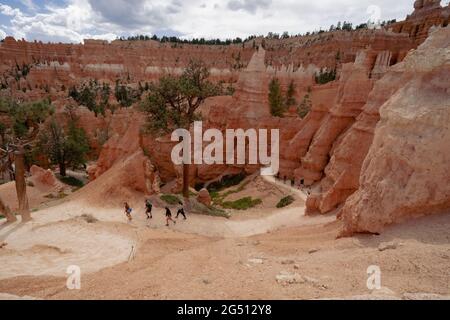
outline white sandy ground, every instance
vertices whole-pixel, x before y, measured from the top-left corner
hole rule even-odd
[[[163,209],[155,209],[153,220],[147,221],[142,208],[135,208],[133,224],[127,224],[121,208],[95,208],[77,199],[69,198],[67,202],[33,213],[34,221],[25,225],[17,223],[10,225],[0,224],[0,243],[7,242],[6,248],[0,250],[0,299],[28,299],[32,297],[48,299],[313,299],[343,297],[354,299],[448,299],[450,294],[450,214],[423,219],[418,224],[414,221],[387,231],[380,237],[363,236],[351,239],[335,240],[338,227],[333,216],[304,217],[304,204],[299,203],[284,209],[273,209],[272,214],[246,220],[237,220],[194,215],[166,229]],[[383,270],[383,285],[391,288],[370,294],[365,286],[367,267],[372,264],[380,265]],[[83,291],[68,291],[65,286],[66,270],[69,265],[79,265],[83,273]],[[307,282],[284,286],[276,282],[276,276],[284,272],[309,277]],[[396,241],[397,249],[380,252],[377,246],[383,241]],[[304,193],[266,177],[270,182],[304,199]],[[85,213],[93,216],[100,221],[91,225],[79,217]]]

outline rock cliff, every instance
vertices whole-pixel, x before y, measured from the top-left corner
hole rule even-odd
[[[436,213],[450,208],[449,142],[450,138],[450,29],[446,27],[435,31],[418,50],[409,54],[405,61],[394,67],[381,81],[378,94],[373,94],[373,99],[380,101],[380,93],[389,81],[392,88],[388,99],[380,107],[380,120],[375,130],[373,142],[363,163],[358,191],[348,199],[343,209],[342,215],[345,225],[342,235],[349,235],[359,232],[381,232],[385,226],[411,217]],[[363,120],[359,127],[363,128]],[[377,112],[372,108],[372,114]],[[373,106],[380,103],[373,102]]]

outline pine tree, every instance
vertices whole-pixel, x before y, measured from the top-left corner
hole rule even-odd
[[[269,101],[271,112],[272,115],[276,117],[282,117],[285,111],[283,98],[280,85],[279,80],[275,78],[273,78],[270,83],[269,86]]]
[[[209,79],[210,73],[204,62],[192,60],[181,76],[166,75],[161,77],[158,83],[150,85],[148,96],[144,100],[141,105],[143,110],[147,115],[147,127],[152,134],[159,136],[163,136],[175,129],[189,129],[193,122],[201,119],[196,111],[201,107],[207,98],[221,95],[222,91],[219,85],[212,83]],[[183,163],[183,197],[188,200],[190,195],[189,191],[190,181],[189,173],[191,164]]]
[[[286,107],[290,107],[296,105],[295,92],[296,94],[294,81],[291,81],[289,85],[288,90],[286,94]]]
[[[59,166],[60,174],[62,176],[66,176],[66,171],[67,167],[76,168],[86,163],[86,157],[90,150],[89,142],[84,129],[77,127],[77,119],[71,118],[66,128],[62,127],[53,117],[45,129],[41,132],[34,152],[43,154],[47,156],[52,164]]]

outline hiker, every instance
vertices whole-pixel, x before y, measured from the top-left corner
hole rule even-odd
[[[175,225],[176,223],[177,222],[172,219],[172,214],[169,208],[167,207],[165,207],[166,211],[166,223],[167,221],[166,225],[168,228],[169,224],[169,221],[172,221]]]
[[[128,203],[126,202],[124,203],[125,209],[125,213],[127,217],[129,222],[133,221],[132,220],[132,215],[131,217],[132,209]]]
[[[147,220],[152,219],[152,210],[153,206],[149,198],[148,200],[147,198],[146,202],[145,207],[146,205],[146,210]]]
[[[177,214],[176,219],[178,219],[180,214],[184,217],[184,220],[187,220],[184,209],[183,204],[182,202],[179,202],[179,205],[181,205],[181,207],[178,211]]]

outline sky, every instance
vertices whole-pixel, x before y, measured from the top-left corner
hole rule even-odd
[[[36,40],[46,42],[66,42],[79,43],[86,39],[98,39],[113,40],[118,37],[142,34],[176,36],[189,39],[203,37],[207,39],[245,37],[252,35],[265,35],[269,32],[297,34],[326,29],[340,21],[351,21],[354,25],[369,21],[371,17],[383,20],[403,20],[413,9],[413,0],[237,0],[53,0],[49,1],[33,0],[0,0],[0,40],[7,35],[13,36],[17,39]]]

